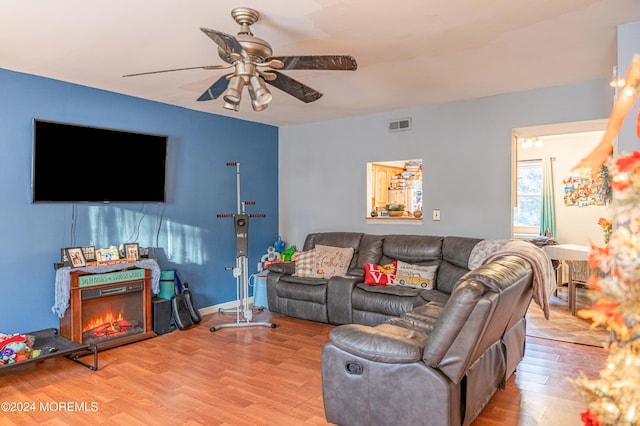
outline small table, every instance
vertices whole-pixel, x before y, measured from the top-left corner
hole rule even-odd
[[[542,248],[549,257],[554,260],[561,260],[567,263],[569,270],[569,280],[568,284],[569,288],[568,302],[572,315],[576,316],[576,307],[577,289],[576,284],[573,279],[572,269],[575,262],[587,262],[591,248],[587,246],[583,246],[571,244],[561,244],[559,245],[551,245],[543,246]]]

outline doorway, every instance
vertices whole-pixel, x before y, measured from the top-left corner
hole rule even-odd
[[[535,192],[536,179],[540,179],[542,175],[541,167],[544,160],[550,158],[556,231],[552,237],[561,244],[572,244],[589,246],[593,243],[603,244],[602,230],[598,224],[599,217],[606,216],[606,207],[593,192],[595,185],[589,182],[591,174],[589,170],[573,170],[573,167],[599,143],[606,125],[606,119],[584,122],[520,128],[513,130],[512,201],[512,234],[513,238],[530,239],[541,234],[537,212],[528,210],[539,208],[539,203],[532,202],[531,198],[541,197],[540,192]]]

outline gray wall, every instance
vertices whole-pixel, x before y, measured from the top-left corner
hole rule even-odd
[[[302,245],[305,235],[311,232],[337,230],[376,233],[409,233],[429,235],[454,235],[487,238],[509,238],[511,234],[511,200],[512,128],[606,118],[610,110],[612,93],[607,81],[593,81],[574,85],[508,94],[492,97],[311,124],[280,128],[279,141],[279,227],[281,235],[289,244]],[[421,224],[366,223],[366,162],[422,158],[424,162],[423,184],[425,217]],[[412,130],[390,134],[386,129],[388,119],[412,117]],[[438,222],[431,221],[432,209],[440,209],[442,220]]]
[[[625,75],[634,55],[640,55],[640,22],[635,22],[618,26],[618,71],[620,76],[624,78]],[[618,139],[618,152],[622,154],[640,150],[640,147],[636,127],[636,117],[638,117],[639,102],[636,101],[624,123]]]

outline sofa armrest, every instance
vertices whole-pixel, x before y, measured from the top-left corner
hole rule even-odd
[[[352,293],[357,283],[364,281],[363,277],[348,275],[346,276],[332,276],[328,282],[327,295],[327,313],[329,322],[336,325],[343,324],[352,324]]]
[[[295,262],[279,262],[269,265],[268,269],[270,272],[274,272],[283,274],[288,275],[292,275],[295,271]]]
[[[383,324],[373,327],[356,324],[349,324],[337,327],[331,331],[329,336],[332,344],[342,350],[352,354],[372,361],[384,363],[409,363],[421,361],[424,349],[428,339],[427,335],[417,331],[395,326],[388,324]]]

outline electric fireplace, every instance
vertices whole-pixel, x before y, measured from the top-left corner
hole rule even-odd
[[[151,303],[151,274],[149,270],[133,268],[121,271],[98,274],[92,274],[80,271],[71,271],[70,282],[70,298],[69,307],[60,321],[60,335],[80,344],[94,344],[101,350],[145,339],[156,335],[152,328]]]

